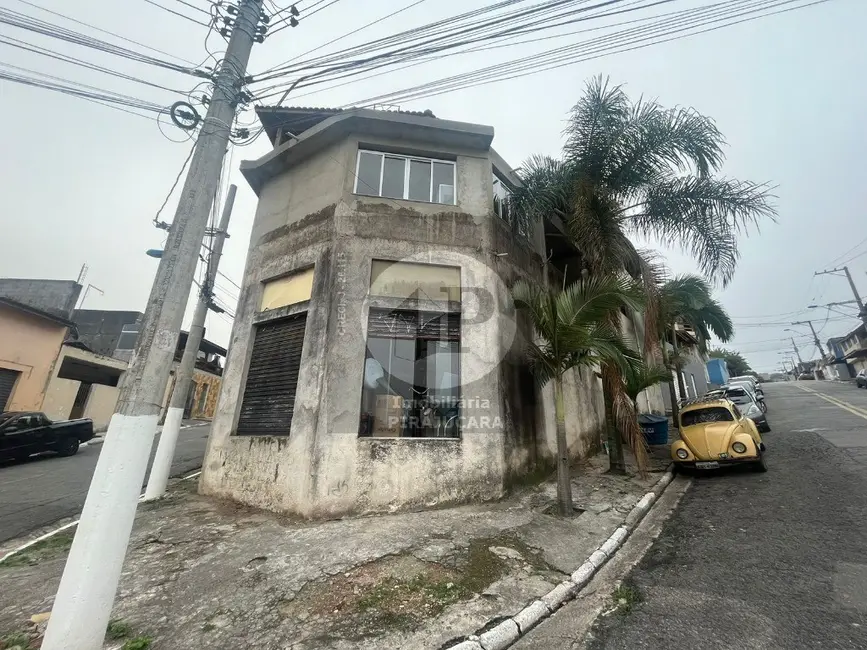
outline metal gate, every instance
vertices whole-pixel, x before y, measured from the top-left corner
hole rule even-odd
[[[294,409],[294,403],[306,323],[306,312],[283,320],[257,325],[237,428],[237,435],[289,435]]]
[[[0,369],[0,412],[5,410],[10,396],[20,373],[17,371],[1,368]]]

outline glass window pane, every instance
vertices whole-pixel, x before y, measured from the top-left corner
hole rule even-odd
[[[408,199],[431,202],[431,163],[428,161],[410,160],[410,167],[409,188]]]
[[[404,198],[404,182],[405,166],[406,160],[402,158],[394,158],[386,156],[383,174],[382,192],[381,196],[393,198]]]
[[[382,155],[366,152],[361,152],[359,158],[357,174],[356,191],[357,194],[372,196],[379,196],[381,166],[382,164]]]
[[[454,164],[450,163],[433,162],[433,202],[448,204],[455,204],[454,179]]]

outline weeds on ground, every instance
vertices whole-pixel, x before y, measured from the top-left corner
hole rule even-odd
[[[622,584],[612,592],[612,598],[614,602],[614,606],[617,612],[623,615],[629,614],[632,610],[634,606],[642,602],[642,597],[638,588],[632,585]]]
[[[121,648],[121,650],[147,650],[151,647],[152,639],[146,636],[140,636],[133,639],[127,640]]]
[[[112,619],[107,626],[107,636],[112,639],[120,639],[128,637],[132,631],[130,625],[121,619]]]
[[[41,561],[55,558],[65,554],[71,546],[75,533],[71,531],[64,531],[37,543],[3,561],[0,565],[0,569],[36,565]]]
[[[16,649],[26,650],[30,647],[31,637],[27,634],[20,632],[16,632],[11,634],[0,637],[0,650],[11,650]]]

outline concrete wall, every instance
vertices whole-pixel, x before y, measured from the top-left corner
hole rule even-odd
[[[6,406],[7,410],[40,410],[43,402],[48,381],[53,371],[56,358],[67,333],[67,327],[59,324],[0,304],[0,367],[16,371],[21,373]]]
[[[74,281],[33,279],[0,278],[0,297],[5,297],[44,311],[66,318],[70,318],[83,286]]]
[[[406,142],[350,137],[323,150],[265,186],[261,192],[218,405],[199,488],[205,493],[228,497],[257,506],[311,516],[333,516],[348,512],[377,512],[472,500],[494,499],[502,495],[511,475],[526,472],[535,460],[534,428],[536,395],[527,401],[528,385],[513,338],[516,319],[506,287],[519,277],[541,278],[541,246],[535,251],[516,241],[492,213],[491,161],[486,151],[443,149],[430,142],[413,146],[433,156],[455,159],[457,183],[456,205],[452,206],[353,195],[358,146],[399,149]],[[494,312],[486,321],[462,323],[462,379],[475,378],[462,386],[464,424],[460,439],[360,438],[358,434],[372,259],[400,260],[460,267],[463,286],[484,288],[491,296]],[[289,437],[250,437],[234,435],[255,323],[260,317],[262,283],[314,265],[313,293],[308,303],[272,311],[285,315],[307,310],[307,323],[291,433]]]
[[[687,393],[685,396],[681,396],[678,384],[675,382],[675,391],[679,399],[689,399],[702,396],[711,389],[708,380],[707,367],[705,363],[705,359],[700,355],[696,346],[691,346],[687,360],[682,367],[682,372],[684,376],[684,383]],[[671,411],[671,405],[670,392],[667,386],[663,392],[664,405],[667,410]]]

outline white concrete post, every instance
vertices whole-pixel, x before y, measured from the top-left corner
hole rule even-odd
[[[125,556],[161,406],[212,203],[214,199],[244,77],[262,11],[262,0],[240,0],[227,49],[215,78],[212,99],[198,137],[169,235],[154,281],[134,353],[118,401],[118,412],[113,416],[95,471],[54,603],[42,650],[101,650]]]
[[[211,300],[220,259],[237,188],[233,183],[229,189],[223,209],[221,220],[213,240],[205,278],[190,328],[181,362],[177,371],[171,399],[146,487],[145,500],[157,499],[164,495],[169,477],[185,406],[192,382],[197,354],[204,336],[205,321]]]

